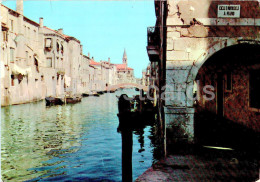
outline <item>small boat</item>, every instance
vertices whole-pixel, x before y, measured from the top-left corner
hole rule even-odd
[[[89,94],[89,96],[93,96],[98,97],[101,95],[96,92],[91,92],[93,93]]]
[[[82,93],[82,97],[87,97],[91,95],[87,93]]]
[[[60,98],[51,97],[47,97],[45,98],[46,104],[46,106],[55,105],[60,105],[64,104],[63,100]]]
[[[67,97],[66,99],[66,103],[69,103],[74,104],[80,102],[81,102],[81,97]]]
[[[135,88],[135,91],[139,91],[140,89],[139,88]]]
[[[105,93],[103,91],[99,91],[98,90],[97,94],[101,95]]]

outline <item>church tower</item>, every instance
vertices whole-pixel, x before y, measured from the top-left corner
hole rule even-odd
[[[127,66],[127,56],[125,48],[124,50],[123,59],[122,60],[123,64],[126,64]]]

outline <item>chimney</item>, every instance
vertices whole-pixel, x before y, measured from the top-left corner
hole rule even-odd
[[[109,56],[108,61],[110,64],[110,58]]]
[[[88,51],[88,56],[90,59],[90,53]]]
[[[39,21],[40,28],[43,28],[43,18],[41,17],[40,16]]]
[[[58,28],[58,33],[63,34],[63,29],[61,27],[59,30]]]
[[[16,0],[16,10],[19,14],[23,15],[23,0]]]

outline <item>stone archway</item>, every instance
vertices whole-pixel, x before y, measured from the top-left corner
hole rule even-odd
[[[224,146],[229,145],[238,146],[235,141],[239,138],[239,142],[245,140],[247,131],[255,130],[256,132],[260,132],[260,113],[260,98],[259,94],[260,88],[259,84],[260,80],[260,52],[259,54],[260,46],[259,41],[245,41],[233,45],[227,46],[207,56],[207,58],[202,61],[194,79],[195,80],[199,80],[200,85],[198,87],[198,103],[195,107],[195,111],[194,127],[195,137],[201,141],[199,142],[215,142]],[[208,100],[204,98],[205,94],[203,88],[208,85],[212,86],[214,98]],[[232,131],[233,135],[230,135],[230,131]],[[239,133],[235,131],[240,131]]]
[[[260,40],[246,40],[240,39],[242,40],[236,39],[222,39],[224,40],[219,40],[215,42],[213,42],[205,52],[200,55],[198,59],[194,61],[192,66],[190,70],[187,78],[187,82],[189,86],[193,86],[193,84],[195,80],[199,70],[206,61],[215,54],[217,53],[223,49],[233,46],[241,44],[241,43],[246,44],[255,44],[260,45]],[[194,106],[188,103],[190,102],[187,102],[187,107],[192,106],[190,107]],[[186,89],[186,94],[188,91],[188,86]]]

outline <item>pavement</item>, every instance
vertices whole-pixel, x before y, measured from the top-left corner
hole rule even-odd
[[[166,158],[162,160],[155,164],[140,176],[136,180],[136,182],[156,182],[179,181],[229,181],[227,182],[234,181],[257,181],[259,178],[259,169],[256,163],[249,161],[245,160],[241,161],[235,158],[227,159],[219,157],[214,158],[210,159],[194,155],[171,155]]]
[[[195,129],[195,133],[197,137],[197,145],[186,145],[182,143],[180,144],[175,143],[167,147],[168,156],[156,163],[140,176],[136,180],[136,182],[156,182],[179,181],[194,181],[198,182],[203,181],[225,181],[229,182],[231,181],[238,182],[243,181],[250,182],[259,180],[260,166],[260,133],[244,127],[231,121],[225,120],[209,114],[205,113],[201,114],[195,115],[196,122]]]

